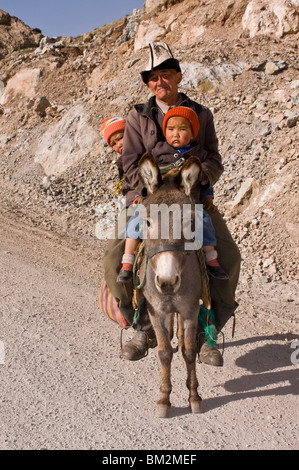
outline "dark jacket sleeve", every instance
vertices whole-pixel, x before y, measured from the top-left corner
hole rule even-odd
[[[119,178],[121,179],[123,177],[124,171],[123,173],[122,160],[122,156],[121,156],[117,159],[116,164],[118,168]]]
[[[126,120],[126,124],[124,138],[123,142],[122,161],[123,166],[125,181],[132,187],[137,187],[139,182],[138,171],[138,164],[139,160],[146,150],[143,139],[141,125],[140,120],[140,116],[134,108],[129,113]]]
[[[216,133],[213,116],[212,112],[208,108],[204,108],[199,115],[200,129],[198,137],[200,146],[201,147],[200,156],[201,161],[203,170],[209,182],[209,187],[212,187],[217,182],[224,170],[222,163],[222,158],[219,152],[218,145],[218,139]]]

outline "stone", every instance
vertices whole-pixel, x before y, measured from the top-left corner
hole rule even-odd
[[[222,63],[210,67],[206,67],[202,64],[198,62],[181,62],[181,67],[183,71],[183,78],[180,86],[190,89],[195,89],[201,93],[214,94],[228,86],[233,82],[235,76],[242,73],[242,64]]]
[[[233,202],[233,208],[238,208],[243,206],[243,207],[248,204],[250,199],[255,191],[257,187],[257,183],[255,179],[253,178],[247,178],[242,184]]]
[[[297,114],[292,114],[294,115],[290,115],[287,119],[286,122],[287,127],[290,128],[294,127],[297,124],[299,117]]]
[[[271,123],[279,125],[283,121],[284,117],[284,113],[279,113],[277,114],[272,117],[271,118]]]
[[[42,181],[42,185],[45,190],[49,189],[49,188],[51,185],[51,179],[47,176],[45,176]]]
[[[266,268],[273,264],[274,262],[274,258],[272,257],[270,257],[266,259],[263,263],[263,267]]]
[[[63,47],[63,42],[61,41],[57,41],[53,38],[49,38],[48,36],[44,36],[41,40],[39,46],[35,51],[35,55],[42,55],[46,53],[46,52],[50,52],[54,50],[56,49],[54,48],[59,48]]]
[[[273,62],[267,62],[265,68],[265,72],[267,75],[271,75],[277,73],[279,71],[279,67]]]
[[[41,116],[44,117],[46,116],[46,109],[49,107],[51,107],[51,104],[45,96],[42,96],[38,98],[35,103],[35,112]]]
[[[279,73],[286,69],[288,66],[285,62],[281,61],[275,61],[277,62],[271,61],[270,61],[266,63],[265,69],[265,73],[268,75],[274,75]]]
[[[290,95],[289,94],[286,90],[282,89],[278,89],[274,91],[273,96],[274,100],[278,102],[285,103],[290,99]]]
[[[5,87],[4,83],[1,79],[0,81],[0,101],[1,103],[1,98],[4,93]]]
[[[132,15],[128,16],[127,23],[125,27],[121,36],[117,39],[116,44],[119,45],[123,44],[123,43],[131,40],[136,34],[138,27],[138,21],[140,14],[141,10],[137,9],[134,9]]]

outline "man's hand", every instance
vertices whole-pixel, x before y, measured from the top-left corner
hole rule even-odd
[[[213,203],[213,197],[211,196],[205,196],[203,206],[204,209],[206,210],[213,209],[211,210],[216,211],[219,209]]]
[[[143,196],[139,195],[134,199],[134,200],[132,204],[134,206],[132,207],[137,207],[141,202],[143,198]]]

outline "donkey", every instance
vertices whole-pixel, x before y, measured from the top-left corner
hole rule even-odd
[[[186,384],[189,391],[189,404],[193,413],[199,413],[201,409],[201,398],[197,392],[198,384],[196,372],[197,334],[198,316],[202,291],[201,273],[196,251],[186,245],[187,240],[182,236],[174,238],[174,223],[179,217],[183,224],[182,211],[168,211],[169,219],[169,237],[161,238],[161,217],[152,217],[152,206],[164,204],[181,209],[188,207],[192,208],[190,214],[193,221],[195,216],[194,207],[189,196],[192,189],[200,180],[202,173],[200,159],[191,156],[180,169],[174,169],[167,173],[163,180],[156,162],[151,154],[147,153],[141,157],[139,164],[140,179],[147,191],[148,196],[143,204],[146,210],[146,236],[144,242],[145,256],[140,269],[140,273],[146,269],[146,279],[143,290],[149,316],[156,335],[158,347],[158,355],[161,365],[161,373],[160,396],[156,406],[156,416],[163,418],[168,416],[171,405],[169,398],[172,389],[171,378],[171,364],[173,353],[170,334],[171,324],[175,313],[179,313],[179,317],[183,331],[183,339],[182,352],[187,368],[187,379]]]

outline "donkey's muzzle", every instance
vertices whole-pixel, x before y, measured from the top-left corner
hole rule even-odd
[[[161,294],[167,295],[171,295],[175,294],[178,290],[179,288],[181,283],[181,279],[179,275],[178,274],[170,277],[168,277],[156,275],[155,279],[155,283],[158,290]]]

